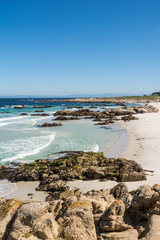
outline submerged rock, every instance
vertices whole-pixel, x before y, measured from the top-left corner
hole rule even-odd
[[[62,126],[62,124],[60,123],[48,123],[46,122],[39,127],[53,127]]]
[[[79,118],[75,117],[67,117],[63,116],[59,116],[55,119],[52,120],[58,120],[62,121],[69,120],[79,120]]]

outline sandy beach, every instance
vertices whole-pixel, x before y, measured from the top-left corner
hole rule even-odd
[[[48,194],[46,192],[40,191],[36,191],[35,189],[39,184],[39,182],[38,181],[32,182],[25,182],[21,181],[16,183],[16,190],[11,193],[4,196],[6,199],[17,198],[23,201],[26,200],[33,199],[40,200],[44,201]]]
[[[153,185],[160,182],[160,122],[160,103],[154,103],[150,104],[159,108],[159,113],[153,113],[137,114],[138,120],[135,120],[127,122],[119,121],[120,125],[126,130],[128,134],[127,138],[128,142],[127,145],[125,133],[124,131],[122,136],[115,144],[112,150],[113,157],[117,157],[117,147],[122,149],[126,148],[119,157],[123,157],[129,160],[134,160],[138,162],[146,170],[147,177],[147,181],[128,182],[126,183],[130,191],[136,189],[140,186],[146,184]],[[41,192],[35,191],[35,189],[38,185],[38,182],[18,182],[16,190],[10,194],[9,194],[4,197],[8,198],[12,198],[16,197],[22,200],[32,199],[44,200],[48,194]],[[86,181],[79,180],[67,182],[71,188],[80,188],[84,192],[86,192],[94,189],[97,190],[110,188],[114,187],[117,183],[116,181],[102,181],[96,180]]]
[[[151,185],[151,186],[157,183],[160,183],[160,103],[150,103],[159,109],[159,113],[153,113],[137,114],[138,120],[128,122],[124,122],[120,121],[121,126],[127,130],[128,136],[128,144],[121,157],[123,157],[129,160],[134,160],[138,162],[146,171],[147,176],[147,180],[145,181],[131,182],[127,182],[128,189],[131,191],[138,188],[140,186],[146,184]],[[77,181],[68,183],[73,187],[79,187],[82,191],[86,192],[95,189],[97,190],[111,188],[117,184],[117,182],[113,181],[101,182],[97,180],[91,181]]]

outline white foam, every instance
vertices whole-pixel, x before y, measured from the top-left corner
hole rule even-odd
[[[86,150],[83,151],[90,152],[91,151],[96,153],[99,152],[99,148],[98,144],[96,144],[92,146],[91,148],[92,149]]]
[[[51,116],[47,116],[45,117],[39,117],[35,119],[36,118],[32,119],[29,120],[33,122],[32,125],[33,127],[35,125],[40,121],[44,119],[52,118],[51,119],[53,118]]]
[[[93,152],[98,152],[99,151],[99,147],[98,144],[95,144],[92,149]]]
[[[0,197],[4,197],[9,194],[13,193],[17,188],[16,183],[12,183],[7,180],[0,180]]]
[[[0,127],[8,125],[8,123],[0,123]]]
[[[34,137],[23,139],[16,140],[10,143],[10,144],[8,143],[4,145],[1,146],[2,151],[5,151],[10,153],[13,154],[17,153],[16,155],[2,159],[1,161],[4,162],[9,162],[19,160],[21,160],[28,156],[37,154],[38,153],[42,150],[50,145],[54,139],[55,135],[55,133],[51,133],[53,134],[38,137]]]
[[[24,118],[28,118],[30,116],[18,116],[16,117],[12,117],[4,118],[0,118],[0,122],[2,122],[7,121],[20,119]]]

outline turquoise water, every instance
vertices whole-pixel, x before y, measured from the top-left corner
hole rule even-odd
[[[0,164],[6,164],[15,162],[20,163],[31,162],[37,159],[44,158],[52,158],[54,153],[62,151],[80,150],[87,151],[95,151],[93,152],[104,151],[105,156],[114,157],[116,151],[112,147],[118,139],[119,139],[124,135],[125,131],[116,123],[109,126],[96,126],[91,119],[83,119],[72,121],[62,121],[63,126],[59,127],[42,128],[37,126],[46,122],[52,122],[55,117],[53,115],[57,110],[66,109],[70,105],[74,106],[73,111],[76,110],[76,106],[80,105],[85,108],[87,108],[96,104],[86,105],[88,104],[62,103],[49,103],[53,107],[41,109],[50,115],[49,117],[29,116],[36,110],[42,110],[33,108],[34,105],[48,105],[48,104],[40,103],[37,99],[36,101],[28,100],[22,101],[18,99],[16,102],[7,99],[2,102],[0,98]],[[0,196],[4,195],[4,192],[11,188],[11,185],[8,186],[6,182],[0,182]],[[113,105],[109,106],[105,106],[102,104],[97,104],[96,108],[91,110],[98,111],[103,111],[102,107],[108,108],[116,107]],[[27,106],[23,109],[15,109],[14,107],[20,104],[24,104]],[[22,111],[29,114],[26,116],[21,116]]]

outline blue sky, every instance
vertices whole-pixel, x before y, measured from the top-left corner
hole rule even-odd
[[[73,94],[101,94],[105,93],[126,94],[140,94],[151,93],[154,91],[160,91],[160,0],[52,0],[0,0],[0,96],[9,95],[42,95],[59,96]]]

